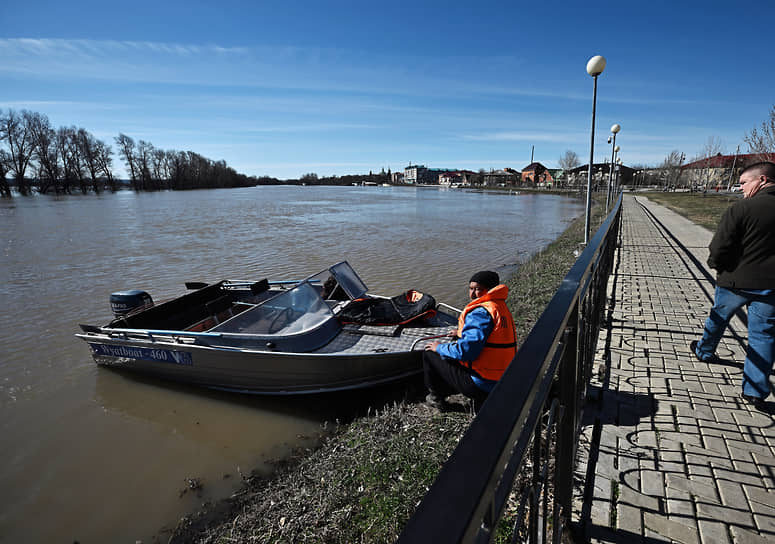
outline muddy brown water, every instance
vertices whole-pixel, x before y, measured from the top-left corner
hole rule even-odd
[[[38,196],[0,200],[0,404],[0,542],[151,542],[156,532],[209,501],[228,496],[240,487],[240,474],[269,469],[272,460],[286,456],[291,448],[316,444],[321,424],[362,409],[377,392],[321,397],[266,398],[215,392],[128,376],[95,366],[86,344],[73,337],[79,323],[104,324],[110,317],[109,294],[138,287],[159,300],[184,292],[184,282],[229,279],[299,279],[346,258],[373,292],[392,296],[412,287],[459,307],[465,303],[467,281],[473,271],[489,267],[505,274],[552,241],[584,209],[581,201],[553,195],[491,194],[454,190],[382,187],[276,187],[137,194],[130,191],[94,196]]]

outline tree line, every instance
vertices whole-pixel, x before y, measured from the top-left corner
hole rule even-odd
[[[35,189],[40,193],[70,194],[79,191],[84,194],[91,192],[98,193],[104,190],[116,191],[122,186],[113,173],[113,150],[110,144],[97,138],[86,129],[74,126],[54,128],[46,115],[26,110],[0,109],[0,196],[11,197],[11,188],[6,176],[10,173],[20,194],[29,196]],[[125,134],[119,134],[114,140],[119,158],[123,161],[130,176],[129,181],[135,191],[175,190],[253,186],[257,184],[278,182],[273,178],[256,179],[237,172],[223,161],[214,161],[191,151],[162,150],[143,140],[136,141]]]

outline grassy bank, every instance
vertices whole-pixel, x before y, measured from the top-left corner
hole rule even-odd
[[[646,196],[651,200],[670,209],[694,222],[707,228],[711,231],[715,231],[723,211],[733,203],[742,198],[740,194],[718,193],[706,193],[696,192],[692,193],[684,192],[649,192],[647,193],[638,193],[638,196]]]
[[[393,542],[419,503],[473,418],[469,403],[463,397],[452,397],[456,410],[441,413],[422,404],[423,388],[410,387],[402,400],[376,408],[372,413],[346,424],[338,424],[326,434],[318,448],[312,451],[301,451],[279,463],[272,477],[266,478],[255,476],[245,478],[245,489],[228,500],[209,506],[199,513],[183,519],[171,535],[159,535],[171,542],[225,543],[229,542],[290,543],[303,542],[370,543]],[[516,318],[520,341],[524,340],[574,261],[574,252],[583,240],[584,218],[580,217],[553,243],[522,266],[508,282],[510,292],[508,303]],[[602,220],[602,208],[595,206],[591,221],[594,229]]]

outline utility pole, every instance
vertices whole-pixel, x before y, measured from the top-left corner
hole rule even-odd
[[[737,155],[739,154],[739,146],[738,144],[733,162],[732,168],[730,172],[727,189],[728,193],[731,189],[732,181],[736,164]]]

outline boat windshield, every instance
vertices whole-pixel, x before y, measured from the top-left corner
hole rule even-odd
[[[366,294],[367,288],[362,280],[352,268],[346,260],[333,266],[329,270],[338,283],[347,293],[351,299],[355,299],[360,298]]]
[[[315,329],[327,320],[335,318],[329,307],[320,296],[319,292],[309,282],[304,281],[293,288],[270,299],[234,317],[214,328],[209,332],[222,332],[261,335],[292,335]]]

